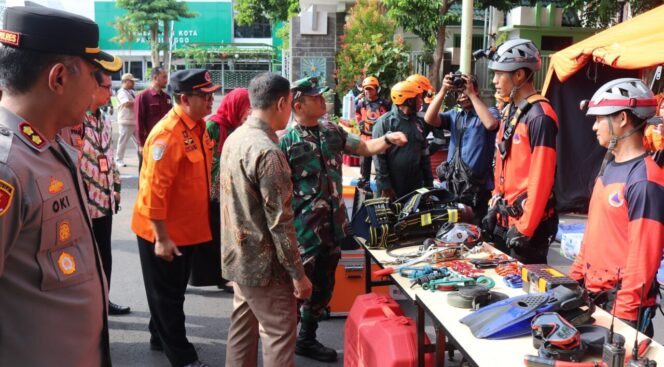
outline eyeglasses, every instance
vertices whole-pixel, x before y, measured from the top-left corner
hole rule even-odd
[[[209,92],[211,93],[191,93],[188,95],[195,96],[201,97],[205,99],[209,99],[213,98],[213,93]]]

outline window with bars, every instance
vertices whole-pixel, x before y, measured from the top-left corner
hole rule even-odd
[[[474,50],[481,49],[483,46],[484,40],[484,36],[482,35],[473,35],[472,38],[472,45],[471,49]],[[461,47],[461,35],[459,34],[455,34],[454,37],[453,43],[453,47],[457,48]]]
[[[259,19],[251,25],[241,26],[234,22],[234,38],[272,38],[271,27],[270,22],[265,18],[261,18],[263,19]]]

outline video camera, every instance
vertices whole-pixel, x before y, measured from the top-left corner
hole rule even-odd
[[[493,46],[486,49],[480,49],[473,52],[472,55],[473,59],[476,61],[481,58],[482,58],[486,57],[487,59],[492,60],[496,54],[497,48]]]

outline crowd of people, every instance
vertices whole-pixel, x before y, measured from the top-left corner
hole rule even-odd
[[[427,135],[450,131],[449,159],[436,168],[436,177],[459,201],[474,208],[474,221],[498,248],[525,264],[546,263],[548,250],[559,226],[552,186],[556,170],[558,119],[552,105],[534,89],[533,76],[541,67],[540,52],[530,40],[519,39],[503,42],[488,61],[496,91],[496,105],[488,106],[479,96],[476,80],[470,75],[449,73],[437,93],[428,78],[416,74],[390,87],[390,101],[379,98],[380,81],[372,75],[363,80],[356,106],[360,137],[326,120],[325,87],[311,77],[292,82],[268,72],[253,78],[247,88],[228,92],[213,115],[213,94],[221,88],[204,68],[171,72],[157,66],[152,70],[150,88],[136,95],[132,74],[122,75],[118,99],[119,142],[115,151],[111,147],[111,124],[99,111],[111,98],[111,74],[122,70],[122,60],[98,49],[98,25],[87,19],[47,7],[7,7],[0,39],[0,290],[0,365],[50,365],[56,352],[59,364],[77,366],[111,365],[107,315],[128,314],[131,308],[110,302],[112,216],[119,208],[122,193],[118,167],[124,166],[126,145],[133,140],[139,151],[139,185],[130,225],[137,242],[149,310],[150,349],[163,351],[172,366],[205,367],[186,334],[184,304],[186,286],[217,286],[234,294],[226,354],[226,366],[256,366],[260,338],[264,366],[294,366],[294,354],[325,362],[337,361],[337,352],[317,340],[317,330],[331,299],[343,241],[352,235],[342,193],[342,153],[363,156],[361,178],[369,180],[374,165],[377,195],[395,199],[434,183]],[[651,336],[664,237],[664,170],[648,153],[646,125],[659,109],[656,97],[640,79],[614,79],[598,89],[587,104],[599,144],[608,149],[592,193],[585,237],[571,274],[597,298],[597,304]],[[458,108],[443,111],[442,105],[449,95]]]

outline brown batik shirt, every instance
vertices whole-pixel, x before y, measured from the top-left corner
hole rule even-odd
[[[305,275],[298,249],[298,244],[293,222],[291,171],[285,156],[277,144],[278,140],[274,131],[264,122],[254,117],[249,117],[245,123],[229,136],[225,143],[220,162],[220,182],[222,262],[223,277],[246,286],[264,286],[283,283],[301,279]]]

